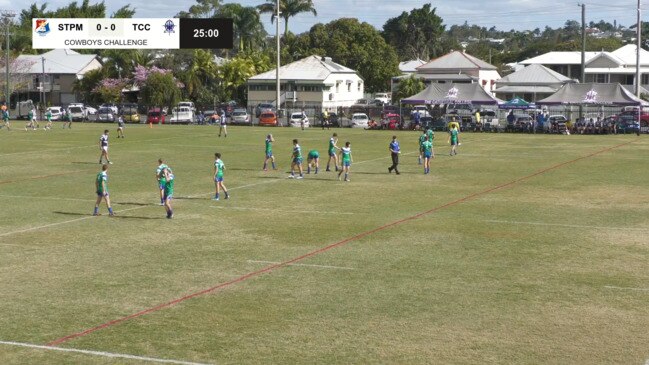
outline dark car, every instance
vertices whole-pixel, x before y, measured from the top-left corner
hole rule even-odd
[[[637,117],[634,115],[620,115],[617,119],[617,129],[618,133],[626,134],[627,133],[634,133],[638,135],[640,134],[640,127],[637,121]]]
[[[329,127],[340,127],[340,125],[339,116],[334,112],[328,112],[328,116],[326,121],[325,122],[324,114],[321,114],[320,119],[322,128]]]
[[[255,108],[255,117],[258,118],[262,113],[267,112],[275,112],[275,108],[272,104],[268,103],[259,103]]]

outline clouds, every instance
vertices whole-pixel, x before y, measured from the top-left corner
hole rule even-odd
[[[536,28],[544,29],[546,25],[556,28],[563,26],[567,20],[581,20],[581,11],[576,2],[568,2],[561,0],[547,0],[543,2],[536,0],[465,0],[461,2],[454,0],[441,0],[436,2],[429,1],[447,26],[466,22],[489,28],[493,26],[500,30],[532,30]],[[338,18],[353,17],[371,24],[380,30],[388,19],[399,16],[403,11],[408,12],[415,8],[421,8],[427,0],[313,0],[318,14],[317,18],[308,12],[289,19],[289,29],[295,33],[305,32],[317,23],[327,23]],[[136,11],[135,18],[159,18],[172,17],[180,11],[186,10],[195,2],[172,0],[113,0],[105,2],[108,16],[121,7],[130,4]],[[586,22],[603,20],[629,26],[636,23],[636,1],[625,0],[624,3],[601,0],[595,3],[589,2],[586,6]],[[30,2],[20,2],[5,0],[0,0],[0,8],[14,10],[19,13],[22,9],[16,6],[27,7]],[[52,10],[67,5],[73,0],[50,0],[47,7]],[[257,6],[266,0],[243,0],[237,1],[225,0],[226,3],[237,2],[245,6]],[[274,27],[270,22],[270,15],[263,15],[262,19],[269,33],[274,34]],[[43,1],[35,1],[39,6]],[[645,22],[649,18],[644,16]]]

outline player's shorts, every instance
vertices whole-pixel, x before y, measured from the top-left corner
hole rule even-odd
[[[96,193],[98,197],[105,197],[103,196],[107,197],[109,196],[108,192],[104,193],[104,192],[97,191]]]
[[[343,166],[347,167],[351,166],[351,161],[343,161]]]
[[[159,188],[160,190],[164,190],[165,188],[166,183],[164,182],[166,181],[162,180],[160,181],[159,182]]]
[[[309,154],[308,157],[309,160],[316,159],[320,158],[319,157],[319,154]]]
[[[451,140],[450,143],[452,146],[458,145],[458,141],[456,140]]]
[[[108,152],[108,146],[103,146],[101,147],[102,151],[107,152]]]
[[[215,177],[214,181],[217,182],[222,182],[224,180],[223,177],[224,176],[218,177],[219,176]]]
[[[294,158],[293,161],[293,163],[298,164],[296,165],[301,165],[303,161],[303,159],[301,158]]]
[[[424,157],[426,158],[430,158],[432,155],[433,154],[429,151],[425,152],[424,153]]]
[[[336,156],[335,151],[336,150],[329,150],[328,153],[329,156],[334,157]]]
[[[270,158],[274,156],[273,155],[272,152],[266,152],[265,154],[266,158]]]
[[[171,200],[173,197],[173,190],[165,190],[164,195],[164,200]]]

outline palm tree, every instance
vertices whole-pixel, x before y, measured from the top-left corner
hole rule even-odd
[[[208,51],[200,49],[195,49],[193,55],[192,62],[185,75],[185,84],[189,95],[194,96],[198,91],[207,86],[210,80],[215,78],[217,74],[217,68],[213,58],[213,54]]]
[[[311,12],[314,16],[318,16],[312,0],[279,0],[280,12],[280,17],[284,18],[285,26],[284,36],[288,35],[288,22],[289,18],[305,12]],[[275,22],[276,12],[276,1],[269,1],[269,2],[256,6],[260,13],[272,13],[271,22]]]
[[[244,7],[236,3],[229,3],[220,7],[218,15],[224,17],[233,19],[235,38],[237,42],[239,52],[252,51],[254,46],[262,44],[267,34],[260,20],[259,12],[253,7]]]
[[[416,77],[412,74],[410,77],[402,79],[399,83],[398,89],[395,100],[403,99],[418,93],[424,89],[425,85],[421,78]]]

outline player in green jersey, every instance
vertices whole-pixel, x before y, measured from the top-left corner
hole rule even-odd
[[[422,165],[423,155],[423,142],[425,141],[426,135],[426,131],[424,130],[422,130],[422,134],[420,135],[418,140],[419,144],[419,149],[418,164]]]
[[[10,127],[9,117],[9,113],[7,109],[6,110],[6,105],[3,105],[2,113],[2,117],[4,124],[4,126],[8,129],[6,130],[11,130]]]
[[[96,175],[95,183],[97,198],[96,203],[94,209],[93,216],[99,216],[99,206],[103,198],[105,200],[109,211],[109,216],[114,216],[114,213],[112,209],[109,196],[107,183],[108,179],[107,171],[109,166],[105,163],[102,167],[102,171]]]
[[[431,141],[429,141],[427,136],[426,135],[424,142],[423,141],[422,146],[424,157],[424,174],[428,174],[430,171],[430,160],[432,153],[433,146]]]
[[[434,131],[429,127],[426,131],[426,136],[428,137],[428,141],[432,144],[431,145],[433,144],[434,136]],[[434,149],[435,148],[431,147],[431,158],[435,158]]]
[[[342,164],[342,167],[338,174],[338,179],[340,180],[341,175],[344,171],[345,175],[345,181],[350,181],[349,177],[350,167],[353,161],[351,151],[350,142],[346,142],[344,147],[342,147],[340,152]]]
[[[336,154],[336,150],[340,150],[340,149],[337,145],[338,138],[337,137],[337,133],[333,133],[333,134],[329,141],[328,152],[329,158],[327,162],[326,171],[331,171],[330,168],[330,163],[333,159],[335,167],[335,171],[339,171],[338,163],[338,159]]]
[[[296,179],[303,179],[303,171],[302,164],[303,160],[301,152],[301,148],[298,143],[298,139],[293,139],[293,148],[291,157],[292,161],[291,164],[291,173],[287,178],[296,178],[295,171],[298,170],[299,174]]]
[[[33,130],[36,130],[36,124],[35,119],[36,121],[35,112],[33,109],[30,109],[28,113],[28,120],[25,127],[25,130],[29,130],[27,129],[30,128]]]
[[[163,159],[158,159],[158,164],[159,164],[156,170],[156,180],[158,184],[159,189],[160,201],[160,205],[164,205],[164,191],[166,183],[163,173],[164,169],[168,166],[164,163]]]
[[[162,172],[164,179],[165,183],[164,192],[164,204],[167,214],[166,218],[170,219],[173,218],[173,210],[171,205],[171,201],[173,197],[174,189],[174,185],[175,177],[172,170],[169,166],[165,166]]]
[[[458,126],[453,126],[453,127],[449,132],[449,141],[451,145],[451,149],[450,156],[457,155],[457,147],[459,144],[459,131],[457,127]]]
[[[52,114],[50,110],[48,108],[45,115],[47,122],[46,126],[43,128],[46,130],[51,130],[52,126]]]
[[[310,174],[311,168],[313,166],[315,170],[315,174],[317,174],[319,170],[319,152],[316,150],[311,150],[308,152],[307,159],[307,174]]]
[[[273,134],[268,134],[265,141],[265,158],[263,166],[263,171],[267,171],[267,164],[268,160],[270,160],[272,165],[273,170],[277,170],[275,163],[275,159],[273,154],[272,151],[272,143],[275,141],[272,135]]]
[[[225,199],[229,199],[229,195],[225,186],[223,183],[223,178],[225,167],[224,163],[221,159],[221,154],[217,152],[216,154],[215,152],[214,171],[215,195],[213,199],[218,201],[220,197],[220,190],[224,190],[223,191],[225,195]]]

